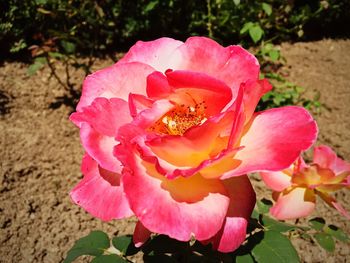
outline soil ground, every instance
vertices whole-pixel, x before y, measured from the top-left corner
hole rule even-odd
[[[92,230],[102,229],[111,235],[120,234],[131,234],[135,223],[134,218],[106,223],[95,219],[71,202],[68,193],[81,178],[80,163],[83,151],[80,145],[78,129],[67,119],[73,108],[57,103],[57,97],[64,96],[64,91],[46,68],[30,78],[26,73],[27,65],[19,63],[4,63],[0,68],[0,215],[0,262],[61,262],[69,249],[78,238],[87,234]],[[319,143],[327,144],[334,148],[340,156],[350,161],[350,40],[324,40],[316,42],[287,44],[281,44],[282,55],[286,58],[286,65],[281,69],[287,79],[306,88],[305,96],[311,96],[318,90],[321,94],[320,102],[324,104],[320,114],[315,115],[320,129]],[[350,245],[337,243],[335,253],[327,253],[316,244],[293,238],[303,262],[350,262]],[[337,212],[320,203],[312,216],[322,216],[330,223],[337,225],[350,234],[350,222],[339,216]],[[341,191],[335,196],[350,211],[349,192]],[[74,83],[79,86],[83,79],[83,72],[77,71],[71,76]],[[258,192],[262,195],[269,193],[263,188],[261,180],[255,179],[254,184]],[[103,60],[93,64],[96,69],[112,64],[112,60]],[[61,77],[66,76],[62,67],[58,72]]]

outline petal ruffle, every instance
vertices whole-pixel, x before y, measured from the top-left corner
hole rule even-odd
[[[119,128],[123,125],[131,121],[132,119],[129,112],[129,106],[127,102],[121,99],[115,98],[110,99],[102,98],[96,98],[91,105],[82,109],[82,111],[73,113],[70,117],[71,121],[81,128],[81,123],[84,122],[88,123],[92,127],[99,133],[110,137],[115,137]]]
[[[337,157],[336,153],[329,147],[327,146],[321,145],[323,146],[315,147],[314,150],[314,155],[313,162],[323,168],[327,168],[332,170],[335,174],[338,174],[346,171],[350,171],[350,164]]]
[[[256,58],[246,50],[239,46],[231,46],[224,48],[213,40],[203,37],[191,37],[181,46],[177,50],[181,55],[181,60],[178,68],[173,67],[172,69],[178,69],[194,71],[205,73],[211,76],[214,76],[218,79],[224,82],[233,90],[234,96],[241,84],[249,79],[258,80],[259,74],[259,64]]]
[[[207,240],[216,234],[220,229],[225,217],[229,203],[229,199],[226,195],[224,185],[218,180],[207,180],[203,178],[199,174],[186,178],[181,177],[170,181],[158,173],[153,165],[142,160],[135,155],[133,160],[129,160],[132,169],[132,173],[127,170],[123,176],[124,189],[129,201],[131,207],[134,213],[146,228],[155,233],[164,234],[181,241],[188,241],[193,234],[198,240]]]
[[[148,76],[147,83],[147,94],[153,99],[167,99],[179,105],[197,107],[201,106],[202,110],[205,114],[207,118],[216,114],[220,113],[223,108],[232,100],[232,91],[225,83],[217,79],[202,73],[179,70],[175,71],[169,70],[164,75],[159,72],[155,72]]]
[[[74,189],[70,193],[72,200],[77,204],[82,207],[88,212],[94,216],[106,221],[132,216],[133,214],[129,207],[128,202],[123,191],[123,186],[120,180],[121,175],[117,173],[113,173],[98,166],[97,162],[88,155],[87,154],[83,157],[82,166],[82,170],[84,177]]]
[[[256,171],[279,171],[287,168],[297,159],[301,152],[309,148],[315,142],[317,135],[317,126],[311,115],[303,108],[295,106],[287,106],[285,107],[277,108],[256,113],[251,120],[246,126],[240,141],[240,146],[244,148],[235,155],[233,161],[237,161],[241,162],[237,168],[223,175],[223,179]]]
[[[308,190],[310,189],[297,187],[285,193],[283,191],[278,197],[277,202],[270,210],[270,214],[277,219],[281,220],[294,219],[308,216],[314,210],[316,198],[313,190]]]
[[[183,44],[183,42],[169,38],[164,37],[153,41],[139,41],[133,46],[130,49],[125,55],[117,64],[123,63],[140,62],[151,66],[158,71],[165,72],[167,69],[172,68],[177,64],[176,61],[180,58],[174,53],[177,48]]]
[[[243,100],[245,117],[245,122],[247,123],[251,118],[259,101],[263,95],[272,89],[272,87],[270,83],[269,83],[267,79],[264,79],[260,80],[249,80],[246,82],[242,84],[242,86],[244,90]]]
[[[112,137],[106,136],[99,133],[87,123],[81,123],[80,135],[82,144],[87,153],[94,159],[97,161],[99,165],[105,169],[115,172],[121,172],[122,168],[121,164],[118,160],[113,154],[114,146],[119,143]]]
[[[82,111],[83,108],[90,105],[94,99],[98,97],[113,98],[120,98],[124,100],[128,100],[129,93],[134,93],[146,95],[146,82],[147,76],[155,70],[151,66],[144,64],[135,62],[133,63],[127,63],[115,64],[104,69],[98,71],[86,77],[83,84],[82,96],[77,106],[77,111]]]
[[[260,175],[262,179],[266,185],[268,187],[274,191],[280,192],[287,188],[291,186],[291,173],[288,175],[285,170],[284,171],[274,172],[260,172]]]

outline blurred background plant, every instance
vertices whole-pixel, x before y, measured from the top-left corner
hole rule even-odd
[[[284,41],[309,40],[326,37],[350,37],[350,31],[345,28],[350,24],[350,2],[346,0],[309,1],[291,0],[287,1],[277,0],[254,1],[250,0],[208,0],[204,1],[168,0],[139,0],[131,1],[119,0],[115,1],[109,0],[8,0],[1,3],[2,9],[0,13],[0,60],[9,59],[23,60],[31,63],[27,73],[34,74],[45,65],[51,66],[52,74],[69,93],[72,98],[80,96],[69,81],[69,76],[63,81],[55,71],[55,61],[62,61],[69,72],[69,67],[82,68],[88,75],[94,58],[101,56],[109,56],[117,51],[122,52],[126,50],[137,40],[150,40],[163,36],[167,36],[182,40],[192,35],[200,35],[209,36],[224,45],[238,43],[245,47],[253,47],[264,69],[266,67],[274,73],[283,60],[274,45]],[[280,77],[276,77],[277,82],[281,82],[289,90],[287,95],[279,96],[271,95],[261,107],[266,109],[271,103],[284,104],[296,101],[300,90],[285,84]],[[83,62],[78,62],[78,57],[89,57]]]

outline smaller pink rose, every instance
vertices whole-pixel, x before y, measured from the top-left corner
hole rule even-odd
[[[313,164],[307,165],[301,157],[289,168],[279,172],[261,172],[260,174],[266,185],[274,191],[273,196],[277,203],[270,209],[271,215],[280,220],[293,219],[308,216],[314,210],[316,201],[316,194],[320,197],[331,207],[336,209],[347,218],[350,219],[350,214],[329,194],[342,188],[349,188],[350,184],[350,164],[337,157],[335,153],[328,146],[320,146],[314,148],[314,155]]]

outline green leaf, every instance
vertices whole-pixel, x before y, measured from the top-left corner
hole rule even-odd
[[[255,209],[254,209],[251,215],[251,218],[258,219],[259,219],[259,212]]]
[[[266,3],[262,3],[262,8],[269,17],[272,13],[272,9],[271,5]]]
[[[246,22],[248,23],[245,23],[240,31],[240,34],[244,34],[245,33],[253,26],[255,25],[251,22]]]
[[[269,56],[272,61],[276,61],[278,60],[280,56],[280,52],[278,50],[274,49],[273,49],[268,52]]]
[[[314,237],[319,245],[326,250],[330,252],[333,252],[335,248],[335,244],[334,240],[332,236],[326,233],[316,233],[314,236]]]
[[[122,258],[117,255],[113,254],[109,255],[102,255],[94,258],[91,262],[92,263],[123,263],[127,262],[126,260]]]
[[[344,242],[348,242],[350,239],[347,235],[347,234],[342,231],[343,230],[333,225],[329,225],[324,228],[324,232],[328,234],[329,234],[334,237],[340,241]]]
[[[254,25],[253,26],[249,28],[249,34],[251,38],[254,42],[255,43],[256,43],[261,39],[264,32],[260,26],[261,25],[256,24]]]
[[[64,57],[64,55],[58,52],[48,52],[48,54],[50,57],[60,59]]]
[[[262,199],[257,201],[257,205],[259,213],[264,214],[268,213],[273,204],[270,200],[264,198]]]
[[[308,222],[311,227],[316,230],[321,230],[323,229],[325,224],[325,220],[323,218],[317,217],[316,218],[310,219],[309,222]]]
[[[126,255],[130,255],[130,253],[133,249],[134,247],[132,236],[119,236],[112,238],[112,243],[115,248],[119,250],[122,254]],[[134,250],[137,250],[136,247]],[[134,251],[136,252],[138,251]]]
[[[240,3],[240,0],[233,0],[234,3],[237,7]]]
[[[80,256],[85,255],[99,256],[103,254],[104,250],[105,250],[110,247],[110,242],[108,237],[107,234],[101,231],[92,231],[90,234],[76,241],[76,242],[72,248],[68,251],[66,259],[65,258],[64,263],[69,263],[73,261]]]
[[[269,230],[280,232],[285,232],[296,229],[297,227],[293,225],[277,221],[265,215],[262,218],[262,222],[265,228],[266,228]]]
[[[252,254],[255,260],[259,263],[268,263],[266,262],[272,263],[276,262],[277,263],[287,263],[300,262],[298,255],[295,249],[288,238],[281,234],[277,232],[273,231],[268,231],[264,233],[263,239],[252,249]]]
[[[31,64],[28,68],[27,71],[28,75],[32,76],[33,75],[40,69],[44,66],[42,63],[33,63],[35,64]]]
[[[35,57],[34,63],[39,63],[43,64],[43,65],[47,63],[47,61],[46,57],[37,57],[36,59]]]
[[[149,2],[146,6],[143,11],[145,12],[143,13],[147,13],[151,11],[158,5],[158,1],[153,1]]]
[[[37,57],[36,59],[35,57],[34,63],[28,67],[27,71],[28,75],[33,75],[39,70],[47,63],[47,59],[44,57]]]
[[[244,254],[246,255],[237,255],[236,257],[236,261],[234,262],[239,263],[254,263],[254,261],[253,257],[249,254]]]
[[[20,40],[14,43],[12,47],[11,45],[10,51],[11,53],[15,53],[20,51],[21,50],[22,50],[27,47],[27,45],[24,39],[20,39]]]
[[[67,41],[63,40],[59,43],[61,43],[61,45],[66,53],[70,54],[74,53],[76,49],[76,45],[74,43]]]

